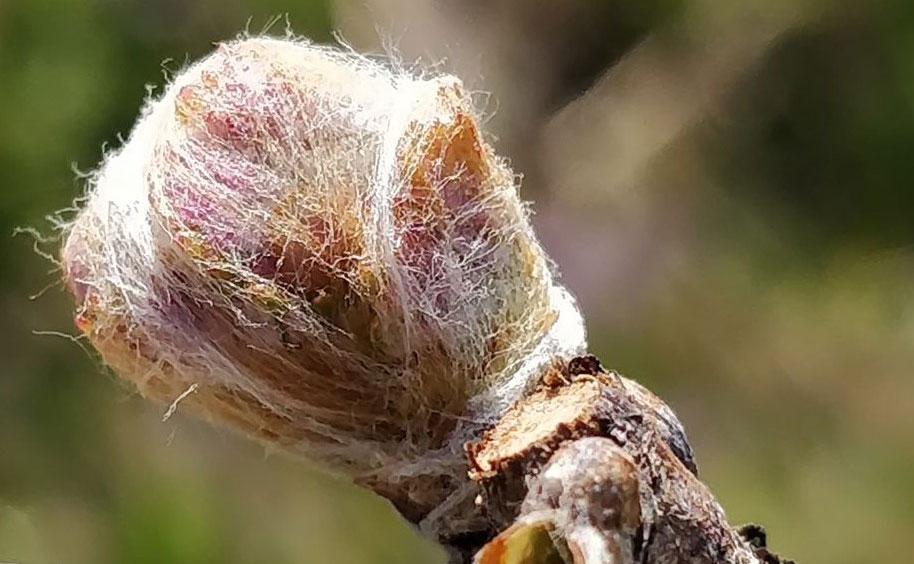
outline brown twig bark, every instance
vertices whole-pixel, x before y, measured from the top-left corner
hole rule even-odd
[[[537,391],[515,404],[498,422],[466,447],[471,480],[479,487],[474,508],[490,527],[476,534],[442,539],[453,551],[453,561],[489,564],[787,564],[766,549],[764,531],[756,525],[737,530],[729,525],[719,504],[697,476],[697,469],[683,427],[669,407],[644,387],[613,372],[605,372],[595,357],[582,357],[549,369]]]

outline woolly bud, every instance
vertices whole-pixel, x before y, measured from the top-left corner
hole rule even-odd
[[[150,101],[126,144],[107,158],[93,180],[88,202],[71,228],[63,252],[67,278],[78,304],[77,324],[116,372],[149,397],[169,405],[175,402],[273,443],[305,453],[384,492],[415,476],[459,475],[462,441],[524,393],[551,360],[584,351],[583,325],[572,299],[553,279],[546,257],[532,232],[511,171],[483,139],[467,93],[454,76],[425,79],[397,72],[355,54],[286,39],[250,38],[226,43],[179,75],[159,99]]]

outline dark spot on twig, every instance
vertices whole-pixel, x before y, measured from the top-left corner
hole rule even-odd
[[[741,526],[738,530],[739,535],[755,549],[767,548],[767,534],[764,528],[758,524],[750,523]]]
[[[568,363],[568,374],[572,377],[580,375],[594,375],[602,373],[605,373],[605,370],[597,357],[592,355],[587,355],[585,356],[575,357]]]
[[[765,564],[796,564],[794,561],[785,559],[770,551],[767,547],[768,542],[766,530],[760,525],[751,523],[742,526],[738,529],[738,533],[752,548],[756,556]]]

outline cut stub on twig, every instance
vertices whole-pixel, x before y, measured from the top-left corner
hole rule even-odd
[[[605,373],[593,357],[583,357],[553,368],[537,391],[516,403],[480,440],[467,445],[471,478],[481,486],[480,507],[501,532],[475,554],[476,564],[538,564],[543,562],[569,564],[757,564],[766,561],[763,554],[727,523],[722,509],[698,477],[695,463],[682,427],[669,407],[643,387],[614,373]]]
[[[642,521],[637,468],[631,458],[611,440],[598,437],[589,437],[565,444],[530,482],[530,489],[522,505],[518,521],[484,547],[476,559],[481,564],[530,564],[542,562],[561,564],[614,564],[624,562],[627,555],[636,553],[632,544],[637,538]],[[542,538],[544,534],[549,539],[547,544]]]

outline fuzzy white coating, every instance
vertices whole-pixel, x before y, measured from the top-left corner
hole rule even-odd
[[[68,280],[78,301],[78,323],[111,366],[147,396],[169,405],[174,402],[282,447],[307,455],[380,488],[411,477],[459,474],[463,442],[531,388],[551,361],[585,352],[583,321],[572,296],[559,284],[531,228],[512,172],[485,141],[468,95],[454,76],[418,77],[344,50],[317,46],[303,40],[256,37],[222,43],[215,52],[179,73],[159,98],[149,100],[126,144],[109,154],[92,180],[87,204],[70,227],[63,254]]]

